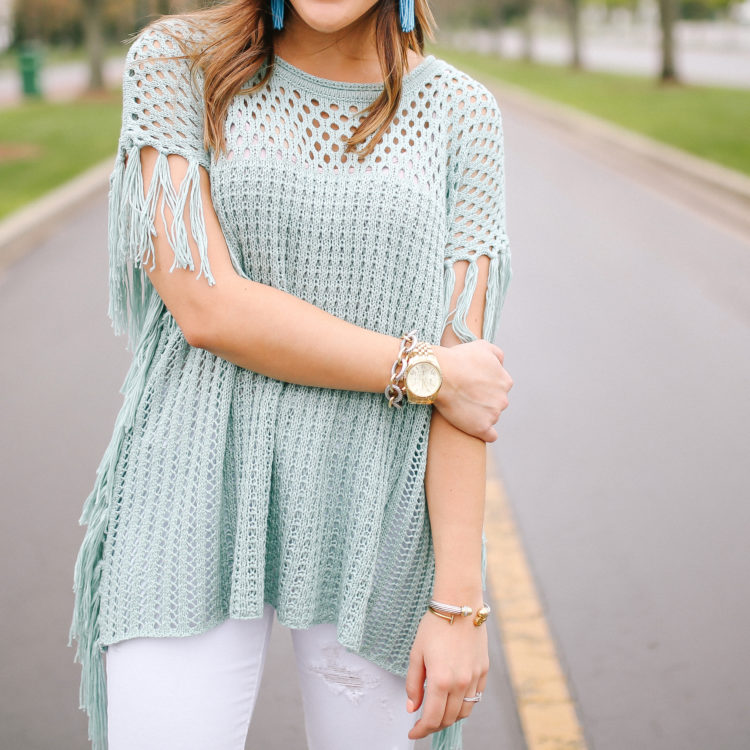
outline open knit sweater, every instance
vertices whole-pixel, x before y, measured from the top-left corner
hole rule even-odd
[[[82,664],[80,706],[87,711],[93,750],[105,750],[107,737],[104,652],[109,644],[137,636],[181,636],[200,633],[229,618],[257,618],[271,602],[281,623],[295,629],[335,622],[340,644],[396,675],[405,676],[416,631],[433,591],[434,555],[423,481],[432,405],[411,404],[391,409],[384,394],[312,387],[283,382],[240,367],[188,342],[144,272],[153,260],[154,216],[164,200],[174,216],[167,235],[175,267],[195,270],[195,283],[213,284],[202,212],[199,166],[210,172],[211,197],[238,275],[280,288],[357,325],[394,336],[416,328],[420,339],[437,345],[447,324],[463,342],[477,339],[464,319],[477,288],[478,256],[490,256],[482,337],[493,341],[511,272],[505,221],[502,125],[498,102],[484,85],[431,53],[404,77],[399,112],[373,153],[358,162],[340,143],[383,84],[342,82],[314,76],[276,56],[270,81],[258,92],[234,96],[225,123],[226,155],[204,149],[201,74],[191,83],[186,59],[159,61],[154,56],[182,53],[159,25],[145,29],[129,47],[123,75],[122,127],[109,187],[109,314],[116,334],[127,332],[133,359],[122,387],[123,403],[79,522],[88,525],[74,569],[75,604],[68,645],[78,640],[75,658]],[[461,721],[432,735],[432,748],[461,748]],[[160,152],[146,195],[138,151],[148,144]],[[455,310],[449,310],[456,261],[468,261],[467,274]],[[179,185],[172,184],[166,154],[183,155],[189,169]],[[201,266],[194,269],[187,233],[195,237]],[[190,33],[179,19],[166,18],[180,33]],[[485,583],[485,538],[482,534],[482,579]]]

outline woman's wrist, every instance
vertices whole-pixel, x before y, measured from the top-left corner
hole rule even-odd
[[[447,346],[429,343],[421,339],[418,330],[414,329],[393,340],[397,342],[397,351],[390,364],[387,385],[382,389],[391,406],[403,407],[407,400],[417,403],[424,403],[435,404],[439,408],[451,398],[454,385],[454,374],[457,368],[455,357]],[[413,400],[406,392],[406,373],[411,357],[432,357],[440,372],[441,382],[432,401],[419,401],[417,396]]]
[[[462,606],[466,604],[473,607],[482,601],[483,593],[480,575],[479,580],[469,579],[461,583],[453,582],[444,584],[436,581],[433,587],[433,591],[432,598],[441,602],[458,606]]]
[[[449,346],[439,345],[432,345],[433,352],[438,361],[441,372],[442,382],[433,402],[433,405],[440,410],[455,394],[456,374],[456,355]]]
[[[481,549],[474,551],[475,544],[466,542],[461,550],[454,547],[449,549],[444,546],[436,548],[435,571],[432,589],[432,598],[442,603],[457,606],[470,606],[475,610],[482,606],[484,593],[481,571]]]
[[[474,623],[475,618],[481,614],[486,603],[480,586],[475,589],[464,587],[458,590],[449,588],[435,587],[428,606],[427,611],[446,620],[451,624],[460,623]]]

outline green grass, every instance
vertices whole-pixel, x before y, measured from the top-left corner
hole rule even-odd
[[[74,102],[56,103],[33,101],[0,110],[0,219],[111,155],[113,160],[119,133],[122,101],[119,89],[97,98],[84,97]]]
[[[750,175],[750,90],[692,85],[659,85],[655,80],[645,77],[586,71],[577,72],[562,67],[504,59],[472,52],[459,51],[429,44],[429,51],[488,84],[494,78],[523,87],[529,91],[580,109],[694,154]]]

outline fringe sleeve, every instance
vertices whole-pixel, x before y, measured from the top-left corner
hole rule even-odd
[[[458,142],[452,145],[453,157],[449,172],[448,197],[448,223],[449,231],[444,260],[444,327],[449,324],[462,343],[478,339],[466,323],[466,317],[478,286],[478,259],[482,254],[490,257],[481,338],[494,341],[511,274],[511,259],[505,219],[503,126],[500,109],[492,93],[478,81],[466,85],[464,99],[459,105],[460,117],[455,118],[452,137]],[[454,310],[448,310],[456,284],[455,261],[466,261],[468,265],[464,282]]]
[[[202,74],[198,70],[194,86],[187,59],[168,59],[183,54],[178,44],[164,29],[169,22],[172,32],[184,35],[183,24],[171,19],[163,19],[143,30],[129,48],[123,73],[122,125],[114,168],[110,178],[108,213],[109,281],[109,315],[116,335],[128,331],[130,347],[134,350],[146,324],[156,316],[161,302],[144,269],[144,265],[155,261],[154,237],[156,233],[154,221],[158,209],[166,228],[167,240],[174,256],[170,271],[179,268],[195,270],[187,233],[191,234],[198,249],[199,267],[196,279],[204,278],[210,286],[215,283],[209,263],[206,232],[200,190],[200,165],[210,172],[211,158],[203,143]],[[152,145],[158,152],[154,171],[146,193],[141,169],[140,149]],[[188,161],[187,172],[178,186],[172,183],[167,154],[178,154]],[[168,224],[164,213],[165,203],[172,217]],[[184,212],[187,208],[189,220],[186,224]]]

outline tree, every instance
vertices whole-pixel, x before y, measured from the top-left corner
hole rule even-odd
[[[102,10],[103,0],[82,0],[84,36],[89,68],[89,91],[101,91],[104,87],[103,65],[104,61],[103,17]]]
[[[580,10],[580,0],[566,0],[567,19],[569,29],[571,48],[571,53],[570,66],[575,69],[579,69],[582,67],[581,56]]]
[[[529,62],[533,62],[533,15],[534,5],[533,0],[523,0],[523,5],[524,11],[522,23],[523,46],[521,55],[523,60]]]
[[[660,80],[663,82],[676,82],[678,78],[677,75],[674,56],[674,29],[677,12],[677,0],[659,0],[659,10],[661,33],[661,63]]]

